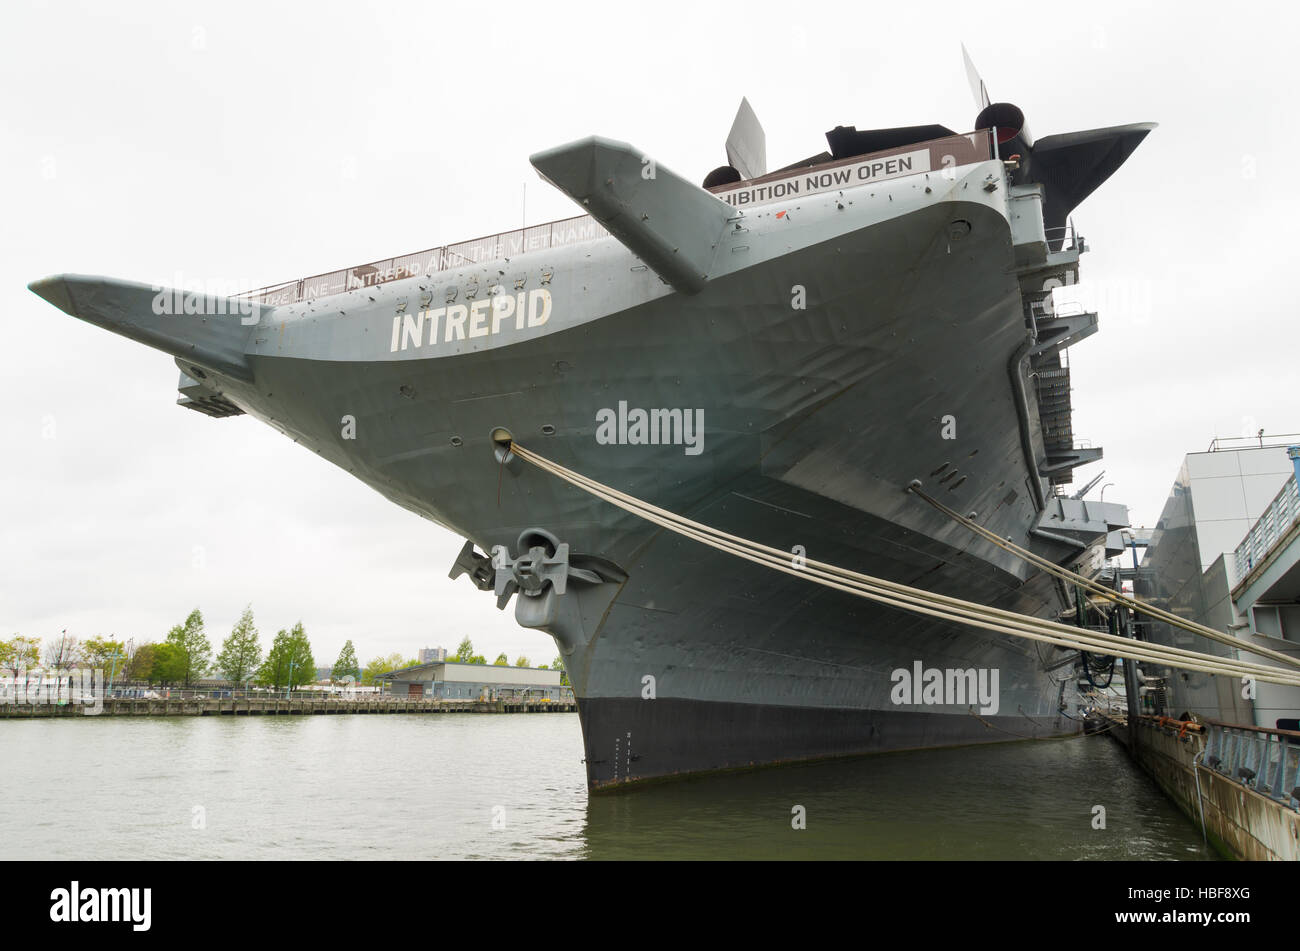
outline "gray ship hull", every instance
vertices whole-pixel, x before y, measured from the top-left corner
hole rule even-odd
[[[615,600],[598,635],[573,667],[587,672],[580,698],[589,782],[601,786],[678,773],[851,754],[1020,739],[1076,732],[1077,722],[1060,713],[1066,687],[1044,673],[1044,662],[1056,652],[1004,636],[961,628],[822,588],[670,536],[657,539],[637,562],[634,587]],[[1056,609],[1055,591],[1042,575],[1024,585],[983,572],[977,559],[921,541],[893,524],[861,515],[823,523],[839,526],[831,536],[813,533],[792,514],[767,519],[733,495],[701,514],[701,521],[775,538],[795,531],[829,561],[968,598],[994,599],[1000,607],[1042,615]],[[919,663],[928,668],[998,670],[998,712],[981,712],[977,701],[941,706],[894,703],[892,672]],[[655,700],[644,698],[645,676],[654,676]],[[922,564],[953,565],[952,573]]]
[[[599,789],[689,774],[869,754],[1056,737],[1076,732],[1076,723],[1058,715],[1037,720],[1022,715],[964,719],[942,713],[789,706],[674,699],[648,704],[628,697],[578,700],[590,787]]]
[[[556,635],[579,699],[592,787],[699,770],[898,749],[1008,740],[1073,732],[1078,724],[1060,715],[1061,685],[1043,671],[1057,651],[887,608],[730,558],[666,533],[534,469],[500,469],[487,436],[494,426],[506,426],[520,442],[606,484],[735,534],[891,580],[1041,616],[1053,616],[1062,606],[1053,586],[1007,554],[977,540],[902,490],[947,462],[961,473],[944,497],[1025,546],[1045,550],[1027,531],[1036,518],[1006,364],[1024,338],[1023,304],[1012,272],[1008,223],[985,206],[961,202],[903,215],[787,255],[757,273],[747,271],[716,281],[699,298],[652,301],[516,347],[419,363],[341,363],[262,357],[253,366],[296,436],[398,502],[491,549],[535,525],[622,568],[628,577],[578,625],[539,624]],[[598,445],[594,437],[596,411],[622,402],[632,406],[704,408],[707,450],[694,458],[677,446]],[[999,713],[977,716],[971,704],[924,706],[891,702],[891,672],[918,662],[929,668],[998,670]],[[772,290],[799,284],[820,290],[805,312],[770,305]],[[345,414],[357,415],[360,447],[341,447],[328,429]],[[953,216],[973,222],[972,235],[957,249],[944,237]],[[956,438],[942,438],[946,415],[956,417]],[[646,675],[655,680],[655,700],[641,699]],[[324,424],[314,431],[301,426],[309,413]],[[256,395],[236,400],[256,414]],[[414,395],[393,400],[402,385]]]
[[[889,608],[738,560],[668,533],[530,466],[498,463],[491,432],[504,426],[521,445],[617,489],[745,538],[894,581],[1047,618],[1064,606],[1049,580],[903,491],[913,479],[1017,544],[1062,559],[1073,549],[1032,536],[1043,481],[1029,454],[1043,458],[1042,436],[1014,383],[1027,336],[1006,201],[981,184],[1002,174],[1001,163],[983,162],[948,176],[927,175],[805,199],[782,216],[759,208],[725,237],[719,270],[696,295],[676,294],[611,238],[428,280],[415,278],[268,312],[229,373],[179,358],[181,369],[232,405],[274,426],[399,504],[468,538],[485,551],[513,548],[524,529],[543,528],[601,570],[598,585],[570,584],[568,593],[516,606],[520,622],[554,634],[579,699],[590,786],[597,787],[707,769],[1075,732],[1076,723],[1060,714],[1065,687],[1047,671],[1062,656],[1054,649]],[[515,288],[547,287],[556,311],[537,333],[507,325],[491,335],[407,344],[410,311],[511,278]],[[596,438],[599,413],[623,406],[702,411],[705,444],[693,455],[680,444],[604,444]],[[898,698],[893,674],[921,668],[996,672],[999,689],[993,706],[962,698]],[[108,307],[90,291],[41,290],[70,313]]]

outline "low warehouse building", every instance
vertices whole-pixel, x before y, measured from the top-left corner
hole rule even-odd
[[[442,661],[417,665],[377,676],[376,680],[388,684],[391,695],[416,699],[507,700],[534,701],[547,700],[556,701],[573,699],[571,687],[561,685],[561,671],[545,669],[462,663],[451,661]]]

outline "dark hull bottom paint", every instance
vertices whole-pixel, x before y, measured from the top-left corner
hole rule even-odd
[[[822,758],[914,749],[1044,738],[1078,733],[1081,725],[1063,716],[1032,718],[1020,714],[991,716],[925,712],[783,706],[673,699],[596,698],[578,700],[591,789],[674,775]]]

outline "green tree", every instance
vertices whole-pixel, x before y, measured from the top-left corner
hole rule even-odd
[[[526,668],[531,666],[529,658],[521,655],[516,660],[514,666],[517,667]]]
[[[276,635],[271,648],[257,675],[257,682],[278,689],[283,686],[290,687],[315,680],[315,663],[302,623],[298,621],[290,631],[280,630]]]
[[[113,682],[125,674],[129,660],[124,641],[112,640],[108,638],[88,638],[81,644],[81,662],[93,670],[99,670],[107,682]]]
[[[183,683],[187,685],[205,675],[211,666],[211,645],[204,632],[204,622],[200,611],[196,608],[188,616],[183,624],[172,628],[167,634],[166,642],[175,646],[180,650],[183,657]]]
[[[355,680],[361,679],[362,673],[359,667],[354,647],[352,642],[349,638],[345,643],[331,672],[332,679],[340,680],[350,676]]]
[[[260,666],[262,659],[262,649],[259,642],[259,636],[254,624],[253,615],[250,604],[241,615],[228,638],[223,642],[221,650],[216,659],[216,665],[230,681],[237,684],[242,682]]]
[[[88,638],[81,644],[81,661],[90,668],[104,670],[106,676],[115,664],[119,671],[124,670],[126,657],[124,642],[103,638]]]
[[[461,663],[486,665],[487,661],[483,655],[478,655],[473,652],[473,645],[467,635],[460,643],[454,656],[454,660]]]
[[[39,639],[14,634],[9,640],[0,641],[0,668],[7,670],[17,678],[20,671],[37,665],[39,661]]]
[[[390,673],[405,666],[405,662],[400,653],[394,653],[386,656],[374,657],[366,666],[362,675],[362,684],[373,685],[379,675]]]
[[[126,678],[135,681],[152,681],[152,675],[156,657],[157,645],[153,643],[146,643],[137,647],[126,668]]]
[[[288,643],[289,635],[286,630],[280,629],[275,636],[271,647],[254,677],[258,684],[278,689],[287,683],[290,648]]]
[[[569,685],[570,683],[565,665],[561,656],[557,655],[551,664],[550,669],[561,671],[561,685]]]
[[[504,652],[499,655],[493,663],[493,665],[502,666],[509,666],[509,662],[506,654]]]
[[[151,683],[158,683],[162,685],[173,685],[183,682],[187,682],[186,677],[191,669],[188,655],[181,645],[171,642],[153,645],[152,663],[147,679]]]
[[[316,672],[316,664],[311,650],[310,643],[300,620],[290,631],[291,641],[293,646],[292,661],[290,672],[290,686],[312,683],[317,679]]]

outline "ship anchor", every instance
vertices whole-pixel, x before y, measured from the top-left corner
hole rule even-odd
[[[504,609],[513,595],[518,594],[515,609],[517,621],[524,627],[544,629],[565,638],[566,620],[573,621],[561,607],[573,584],[589,592],[609,586],[609,598],[627,578],[627,574],[614,563],[598,556],[574,553],[552,533],[542,528],[526,528],[518,537],[513,556],[505,545],[493,545],[490,556],[477,552],[472,541],[467,541],[452,566],[449,577],[454,579],[465,573],[478,589],[495,592],[498,609]],[[570,639],[578,632],[569,632]]]

